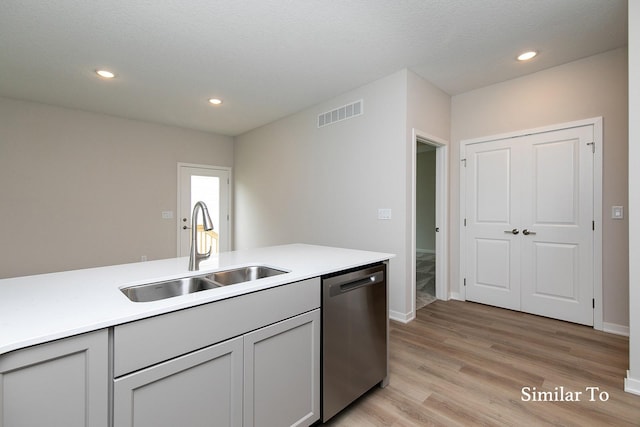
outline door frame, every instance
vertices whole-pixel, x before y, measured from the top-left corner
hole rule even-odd
[[[233,216],[232,212],[233,194],[233,189],[232,185],[233,181],[232,168],[228,167],[180,162],[179,162],[177,164],[177,193],[176,204],[177,208],[176,213],[176,256],[180,256],[181,247],[180,238],[180,207],[182,185],[181,178],[181,167],[187,167],[214,170],[220,170],[228,172],[229,177],[228,206],[228,224],[229,250],[233,250],[233,237],[232,233],[233,227]]]
[[[603,117],[595,117],[587,119],[557,124],[541,127],[476,138],[460,140],[460,191],[459,248],[458,253],[460,261],[459,272],[459,299],[466,300],[466,290],[464,281],[466,273],[465,247],[466,243],[466,229],[464,222],[466,215],[466,169],[463,165],[466,161],[466,145],[524,136],[531,134],[543,133],[584,126],[593,125],[593,133],[595,148],[593,162],[593,220],[595,224],[595,229],[593,235],[593,296],[595,300],[594,315],[594,330],[604,330],[603,315],[602,247],[603,216],[602,203],[603,163]]]
[[[436,236],[436,299],[449,300],[448,265],[448,179],[448,148],[449,142],[417,129],[413,128],[412,132],[411,177],[411,226],[410,249],[410,277],[408,282],[409,288],[406,293],[411,299],[411,310],[408,314],[407,322],[415,318],[416,306],[416,226],[416,202],[417,180],[417,143],[424,143],[436,147],[436,227],[440,228]]]

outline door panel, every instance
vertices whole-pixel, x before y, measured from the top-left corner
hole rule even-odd
[[[475,219],[477,223],[496,223],[506,224],[510,222],[510,210],[512,195],[510,191],[511,163],[512,151],[510,147],[475,153],[474,165],[476,169],[475,188],[476,195],[475,202]]]
[[[578,246],[569,244],[543,243],[537,243],[533,245],[534,250],[533,264],[535,268],[532,281],[534,285],[533,296],[549,297],[571,301],[576,301],[578,293],[576,278],[578,266]]]
[[[476,239],[476,252],[477,256],[475,285],[504,289],[502,290],[508,291],[511,287],[511,282],[509,278],[511,245],[508,240]]]
[[[578,199],[578,194],[576,190],[579,184],[579,169],[576,163],[578,144],[578,139],[569,139],[569,140],[538,143],[534,143],[532,150],[534,166],[532,177],[533,181],[534,223],[561,224],[573,224],[577,223]]]

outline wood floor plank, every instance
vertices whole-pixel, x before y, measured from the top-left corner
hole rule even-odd
[[[407,324],[390,322],[390,385],[383,389],[374,388],[326,424],[333,426],[378,426],[401,427],[430,426],[518,426],[522,425],[597,426],[640,426],[640,396],[624,393],[623,385],[628,367],[628,338],[596,331],[592,328],[556,320],[468,302],[452,301],[436,301],[417,311],[415,320]],[[596,399],[591,402],[589,388],[593,386]]]

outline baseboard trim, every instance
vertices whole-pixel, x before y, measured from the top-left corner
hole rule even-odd
[[[449,297],[449,299],[457,300],[461,301],[465,301],[465,300],[459,292],[450,292]]]
[[[398,312],[390,309],[389,314],[389,318],[392,320],[398,321],[405,324],[415,319],[415,312],[405,313]]]
[[[640,381],[639,379],[635,379],[630,377],[630,373],[627,369],[627,377],[625,378],[624,391],[630,393],[640,395]]]
[[[601,329],[605,332],[623,336],[629,337],[630,331],[629,326],[620,325],[611,323],[604,322],[603,325],[603,329]]]

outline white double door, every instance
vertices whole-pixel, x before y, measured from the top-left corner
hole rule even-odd
[[[593,132],[593,125],[584,126],[467,145],[465,150],[466,160],[466,299],[474,301],[587,325],[593,325]]]

